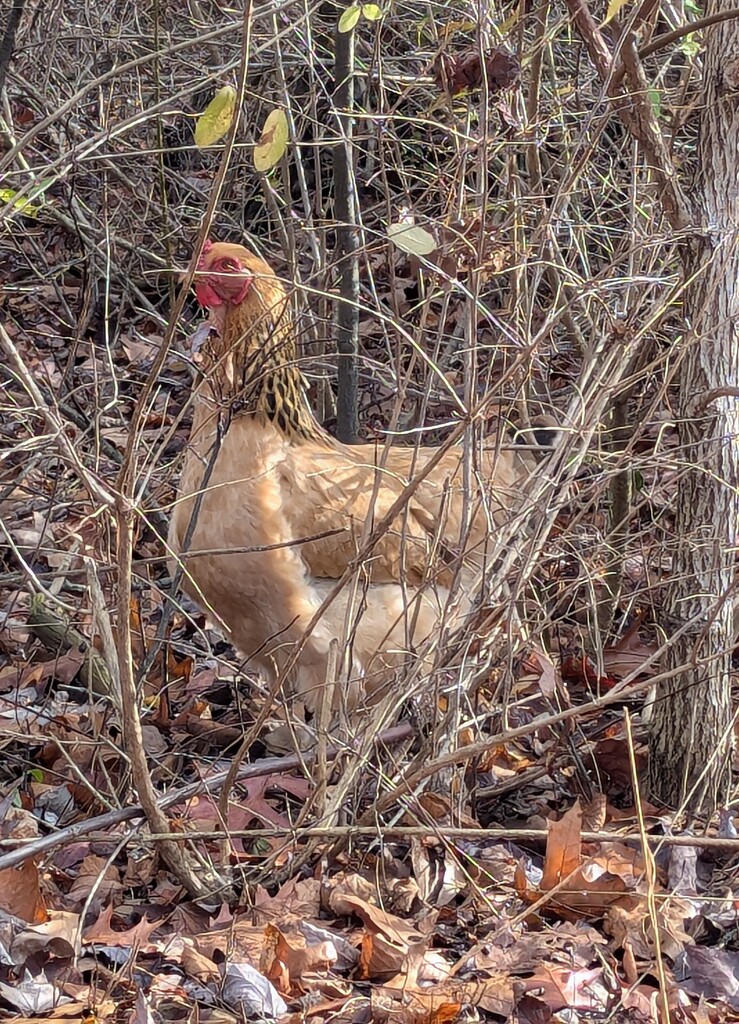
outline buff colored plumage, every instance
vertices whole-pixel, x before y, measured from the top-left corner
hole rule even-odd
[[[339,444],[321,428],[311,412],[297,362],[296,333],[284,287],[266,263],[240,245],[206,244],[195,289],[220,330],[207,349],[204,379],[195,392],[192,431],[168,538],[173,554],[180,555],[199,500],[185,561],[185,589],[196,601],[217,613],[238,649],[268,678],[282,671],[313,614],[356,555],[366,523],[381,520],[411,478],[437,449]],[[479,452],[479,477],[489,485],[481,500],[473,502],[472,522],[463,543],[460,539],[464,514],[462,448],[453,448],[434,467],[362,567],[357,586],[346,586],[311,634],[286,685],[311,708],[326,682],[330,640],[348,636],[352,701],[363,691],[375,693],[390,681],[394,668],[437,627],[448,595],[448,572],[428,579],[432,550],[463,554],[467,565],[480,564],[497,519],[513,506],[533,463],[530,454],[517,450]]]

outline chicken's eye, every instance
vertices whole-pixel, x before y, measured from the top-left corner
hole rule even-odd
[[[238,268],[236,263],[233,259],[227,258],[223,260],[221,265],[223,270],[229,272],[236,271]]]

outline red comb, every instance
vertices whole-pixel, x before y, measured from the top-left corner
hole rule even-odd
[[[202,269],[204,266],[204,259],[206,255],[213,247],[213,243],[210,239],[206,239],[203,245],[199,259],[197,269]]]

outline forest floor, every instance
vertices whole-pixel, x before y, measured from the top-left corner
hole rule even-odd
[[[169,580],[160,533],[174,490],[189,423],[179,415],[191,384],[187,361],[175,352],[164,369],[144,427],[142,463],[154,452],[135,544],[130,622],[142,696],[143,742],[153,783],[165,799],[172,828],[218,884],[206,900],[191,901],[162,858],[137,804],[110,682],[110,649],[104,640],[116,577],[114,522],[90,497],[16,373],[7,374],[3,418],[6,448],[0,509],[6,533],[1,612],[0,722],[3,841],[0,857],[1,997],[12,1020],[234,1020],[240,1018],[439,1021],[479,1017],[542,1021],[550,1019],[721,1020],[739,1008],[735,835],[729,811],[699,839],[683,832],[639,790],[644,766],[642,706],[657,652],[643,608],[633,610],[619,640],[602,649],[599,664],[587,652],[587,599],[562,557],[549,569],[549,592],[561,600],[547,643],[504,636],[471,690],[429,682],[430,707],[398,703],[393,717],[368,709],[340,736],[299,751],[292,717],[278,701],[248,752],[224,822],[218,802],[224,771],[267,700],[264,688],[199,609],[180,603],[158,648]],[[75,278],[45,295],[6,281],[7,326],[23,366],[100,485],[114,490],[127,437],[126,417],[151,365],[163,328],[140,314],[123,325],[113,348],[99,335],[63,336],[63,305],[77,301]],[[573,513],[568,509],[554,532],[566,536]],[[652,497],[671,486],[664,477],[651,481]],[[635,562],[630,585],[637,594],[642,576]],[[84,398],[94,388],[94,414]]]
[[[164,541],[189,428],[188,400],[195,375],[186,340],[203,316],[188,298],[171,351],[158,374],[151,373],[209,195],[220,152],[192,146],[193,117],[238,68],[242,20],[216,2],[217,27],[200,23],[195,0],[186,5],[124,5],[129,22],[119,27],[113,5],[59,4],[60,30],[50,34],[37,4],[21,27],[3,111],[21,140],[0,194],[7,229],[0,236],[0,892],[0,1016],[22,1024],[271,1020],[341,1024],[449,1024],[453,1021],[683,1021],[715,1024],[739,1014],[739,866],[733,808],[687,829],[682,818],[652,804],[644,787],[646,720],[664,636],[661,605],[679,460],[670,395],[671,343],[682,335],[673,247],[642,223],[650,213],[630,140],[600,103],[601,89],[564,13],[553,14],[544,72],[527,59],[522,93],[519,61],[506,60],[484,118],[473,101],[446,104],[436,53],[457,47],[448,74],[482,78],[474,30],[447,5],[432,18],[424,2],[385,20],[380,74],[373,22],[365,16],[356,31],[366,119],[358,119],[356,172],[367,247],[362,253],[360,413],[364,438],[382,438],[389,425],[437,444],[448,432],[465,387],[474,398],[505,380],[498,411],[507,418],[526,387],[561,414],[582,399],[572,430],[572,457],[537,511],[546,542],[526,548],[508,581],[516,598],[461,659],[411,694],[401,677],[392,701],[367,709],[306,745],[298,707],[269,692],[202,611],[172,593]],[[257,239],[280,273],[302,284],[307,370],[327,428],[334,429],[332,152],[338,137],[328,94],[334,29],[317,16],[309,40],[302,5],[255,4],[246,122],[212,228],[217,239]],[[151,833],[130,768],[132,744],[142,743],[150,778],[176,838],[212,889],[205,899],[191,899],[165,856],[167,835]],[[604,637],[596,610],[615,551],[606,492],[626,460],[635,495],[616,612]],[[647,355],[629,380],[633,432],[621,463],[601,432],[607,387],[622,363],[624,338],[643,342]],[[131,587],[121,615],[118,490],[135,410],[141,413],[133,460],[137,499]],[[290,112],[298,141],[273,174],[256,175],[249,148],[277,103]],[[140,695],[141,736],[127,736],[115,698],[116,642],[130,632]],[[388,243],[388,223],[414,219],[437,232],[439,273]],[[223,781],[246,735],[251,738],[224,813]],[[538,27],[513,18],[501,36],[527,46]]]

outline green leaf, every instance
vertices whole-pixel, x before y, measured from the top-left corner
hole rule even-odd
[[[371,3],[363,4],[361,8],[362,15],[370,22],[374,22],[378,20],[382,17],[382,10],[377,4]]]
[[[232,125],[236,110],[236,91],[230,86],[224,86],[216,95],[199,117],[195,127],[194,138],[195,143],[198,148],[204,148],[214,144],[227,134]]]
[[[19,196],[17,192],[11,189],[0,189],[0,207],[12,202],[16,210],[27,216],[33,217],[37,216],[40,210],[40,206],[32,204],[31,197]],[[35,193],[38,194],[38,188]]]
[[[604,25],[611,21],[628,2],[628,0],[609,0],[606,16],[602,24]]]
[[[697,56],[701,49],[701,45],[697,38],[695,33],[690,33],[678,41],[678,47],[684,55],[690,58]]]
[[[338,24],[338,32],[345,33],[352,31],[358,22],[362,12],[361,6],[354,4],[345,9],[340,18]]]
[[[661,94],[659,89],[649,89],[647,93],[650,102],[655,116],[658,120],[661,116]]]
[[[58,179],[52,177],[40,179],[31,189],[28,194],[29,200],[34,200],[41,199],[46,202],[43,198],[48,189],[55,184]]]
[[[283,110],[274,109],[267,117],[259,140],[255,147],[253,157],[256,170],[264,172],[272,168],[282,157],[286,149],[289,137],[287,118]]]
[[[387,234],[396,247],[409,254],[417,256],[428,256],[437,249],[437,243],[432,234],[423,228],[405,223],[396,223],[388,226]]]

